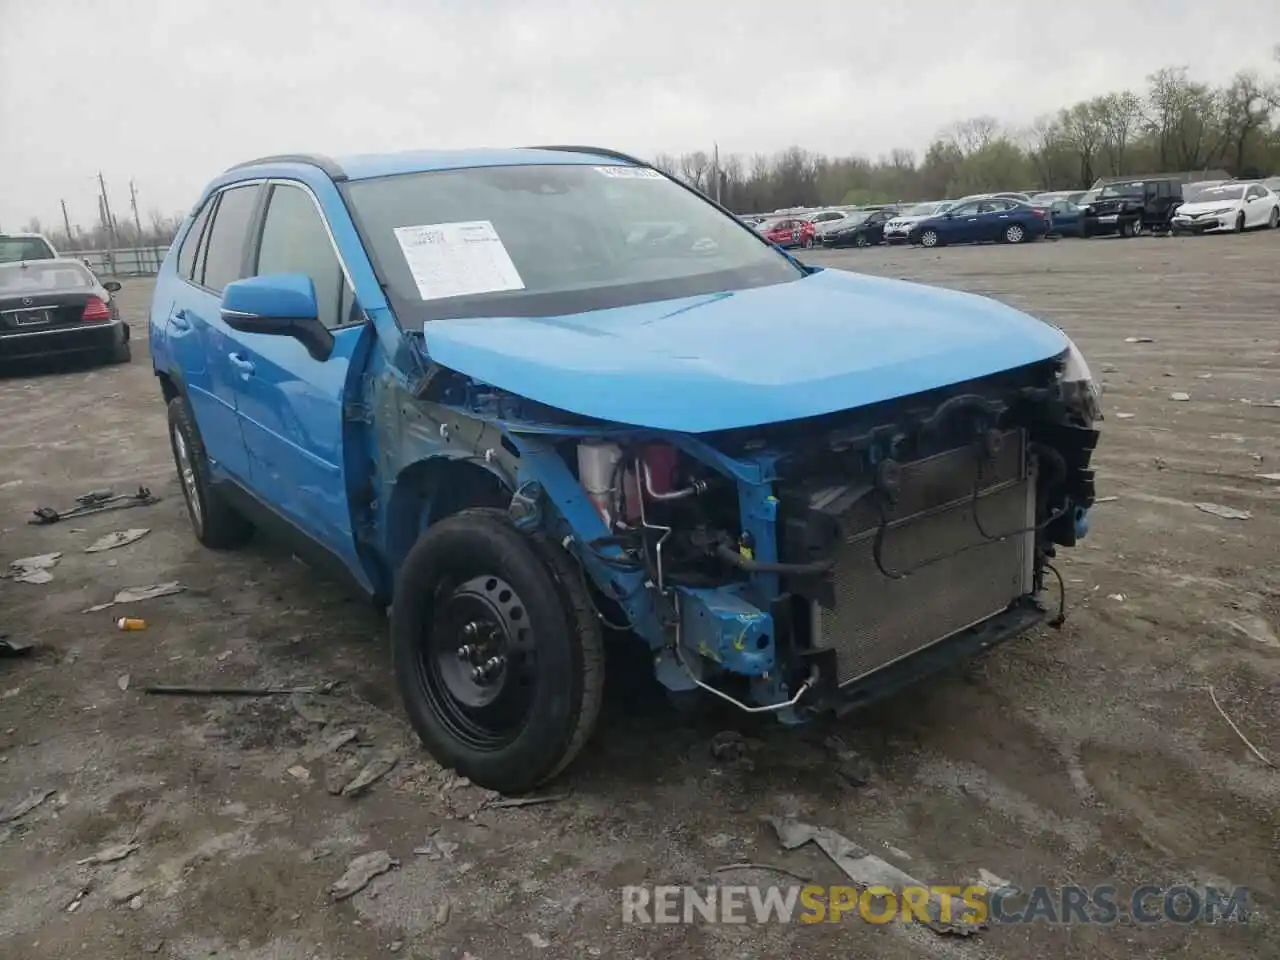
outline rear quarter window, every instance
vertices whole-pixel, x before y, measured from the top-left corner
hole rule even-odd
[[[211,197],[202,207],[184,238],[179,253],[177,265],[177,271],[184,279],[191,280],[195,277],[195,266],[201,239],[205,231],[211,211],[215,204],[216,197]]]

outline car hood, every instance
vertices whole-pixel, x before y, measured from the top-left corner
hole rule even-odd
[[[1240,206],[1240,201],[1236,199],[1225,199],[1208,201],[1186,202],[1179,204],[1176,209],[1176,213],[1180,215],[1194,215],[1207,212],[1211,210],[1232,209]]]
[[[892,226],[897,227],[910,226],[929,218],[929,215],[913,215],[909,216],[899,216],[893,218],[886,222],[886,227]]]
[[[683,432],[705,432],[780,422],[848,409],[969,380],[1049,358],[1065,350],[1068,342],[1060,330],[991,299],[902,281],[824,270],[784,284],[564,316],[439,319],[425,324],[425,349],[433,361],[467,376],[552,407],[616,423]]]

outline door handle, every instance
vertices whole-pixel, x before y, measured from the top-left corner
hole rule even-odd
[[[185,310],[181,309],[170,315],[170,322],[174,329],[186,331],[190,329],[190,323],[186,315]]]
[[[255,368],[253,363],[236,353],[229,353],[228,357],[232,365],[238,369],[245,378],[254,373]]]

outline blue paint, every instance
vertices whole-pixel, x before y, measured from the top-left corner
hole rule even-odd
[[[647,303],[567,317],[443,319],[426,324],[425,345],[431,360],[479,380],[554,407],[615,422],[682,432],[713,431],[809,417],[913,394],[1046,359],[1067,349],[1063,333],[1010,307],[982,297],[920,285],[829,270],[790,282],[722,295]]]
[[[730,586],[712,589],[676,587],[682,619],[681,644],[687,656],[700,656],[706,658],[728,673],[760,678],[774,668],[776,660],[772,617],[748,601],[742,587]]]

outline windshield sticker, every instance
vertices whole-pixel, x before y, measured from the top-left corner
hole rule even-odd
[[[394,232],[423,301],[524,289],[524,283],[490,220],[452,223],[397,227]]]
[[[666,178],[659,171],[650,168],[626,166],[596,166],[595,170],[605,176],[617,179],[640,179],[663,180]]]

